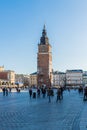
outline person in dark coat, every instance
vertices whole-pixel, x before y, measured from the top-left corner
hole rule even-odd
[[[49,102],[51,102],[51,88],[49,87],[47,91],[47,95],[49,98]]]
[[[32,95],[32,88],[30,88],[29,91],[30,99]]]
[[[84,100],[87,100],[87,87],[85,87],[84,90]]]
[[[43,93],[43,98],[45,98],[46,92],[46,88],[43,88],[42,95]]]
[[[5,96],[5,86],[2,90],[3,92],[3,96]]]
[[[40,97],[40,88],[37,88],[37,96]]]
[[[8,88],[6,88],[6,96],[8,96]]]
[[[56,102],[58,102],[58,100],[61,100],[61,89],[59,87],[57,90],[57,97]]]
[[[61,99],[63,99],[63,87],[60,87],[61,93]]]

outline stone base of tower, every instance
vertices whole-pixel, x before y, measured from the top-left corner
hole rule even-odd
[[[51,87],[51,79],[49,77],[40,75],[38,73],[37,78],[37,83],[38,87],[46,86],[47,88],[50,87]]]

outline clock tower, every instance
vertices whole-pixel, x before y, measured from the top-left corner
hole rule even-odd
[[[40,39],[40,43],[38,45],[37,61],[37,85],[41,87],[43,85],[48,86],[46,87],[51,87],[52,81],[52,53],[51,49],[52,49],[51,45],[49,43],[49,39],[48,39],[45,27],[45,24],[42,32],[42,35]]]

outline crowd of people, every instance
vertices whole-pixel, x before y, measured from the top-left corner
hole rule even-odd
[[[11,93],[12,89],[11,87],[4,87],[2,88],[3,96],[8,96],[9,93]],[[20,92],[20,88],[15,88],[18,93]]]
[[[50,103],[51,101],[51,96],[54,96],[54,89],[50,87],[46,88],[47,87],[40,87],[42,88],[38,87],[36,92],[33,92],[32,88],[30,86],[29,91],[30,99],[32,98],[30,97],[36,98],[37,95],[38,98],[41,97],[41,94],[44,99],[46,96],[47,96],[49,100]],[[64,91],[63,87],[61,87],[57,89],[56,96],[57,94],[56,102],[58,102],[58,100],[62,100],[63,98],[63,91]]]
[[[42,88],[37,88],[37,91],[35,92],[32,91],[32,88],[29,88],[29,91],[30,99],[31,97],[36,98],[36,96],[39,97],[42,95],[43,98],[45,98],[46,94],[49,98],[49,102],[51,102],[51,96],[54,96],[54,89],[50,88],[52,87],[47,88],[45,87],[40,87]],[[56,102],[61,101],[59,100],[63,100],[63,94],[64,90],[67,90],[63,87],[59,87],[58,89],[57,87],[56,96]],[[87,87],[85,87],[79,86],[78,90],[79,94],[82,93],[83,95],[83,100],[86,101],[87,99]],[[66,89],[70,92],[71,89],[69,88]]]
[[[36,90],[37,91],[33,91],[32,87],[30,87],[28,88],[29,92],[30,99],[33,98],[37,98],[35,97],[40,98],[42,96],[44,98],[47,96],[49,100],[50,103],[51,101],[51,97],[54,96],[55,92],[54,94],[54,89],[50,87],[46,87],[42,86],[43,87],[37,87]],[[58,87],[56,91],[56,102],[59,102],[57,101],[63,100],[63,94],[64,90],[67,90],[63,87]],[[86,101],[87,99],[87,87],[82,87],[81,85],[78,89],[79,94],[82,93],[83,95],[83,100]],[[8,96],[8,93],[11,92],[11,88],[8,88],[4,87],[3,89],[2,87],[3,95],[4,96]],[[22,90],[20,88],[16,88],[16,90],[18,93]],[[70,93],[70,88],[68,88],[67,89]]]

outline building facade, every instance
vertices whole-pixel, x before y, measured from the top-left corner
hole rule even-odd
[[[76,85],[80,86],[78,85],[83,85],[83,71],[81,70],[67,70],[66,73],[66,85],[73,86],[78,86]]]
[[[37,72],[30,74],[30,86],[33,87],[37,87]]]
[[[4,70],[4,67],[0,67],[0,84],[1,88],[3,86],[9,86],[7,87],[15,86],[15,72],[10,70]]]
[[[84,71],[83,74],[83,85],[86,86],[87,86],[87,71]]]
[[[52,49],[51,51],[52,48],[50,44],[49,43],[49,39],[48,39],[45,27],[45,25],[42,32],[42,36],[40,40],[40,44],[38,44],[38,48],[37,59],[37,84],[38,86],[47,85],[45,86],[50,87],[52,83]]]
[[[63,72],[62,72],[57,71],[53,72],[53,87],[57,87],[56,88],[60,87],[64,87],[65,86],[66,74]]]

